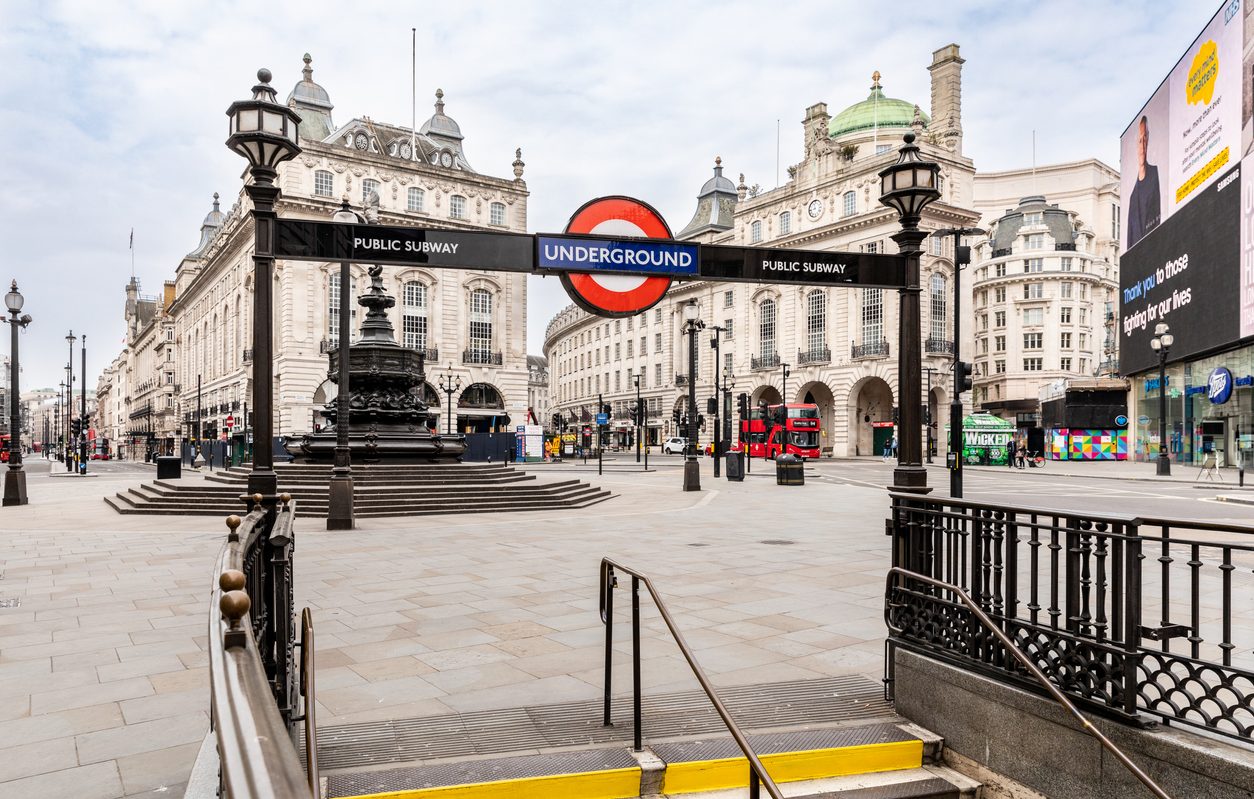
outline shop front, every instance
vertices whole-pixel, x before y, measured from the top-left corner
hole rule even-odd
[[[1140,462],[1157,459],[1160,448],[1160,401],[1164,391],[1166,396],[1167,448],[1172,461],[1200,466],[1213,453],[1218,466],[1239,466],[1254,457],[1254,345],[1229,352],[1172,365],[1167,368],[1165,385],[1160,386],[1157,372],[1143,373],[1133,378],[1132,403],[1130,425],[1133,432],[1132,457]]]

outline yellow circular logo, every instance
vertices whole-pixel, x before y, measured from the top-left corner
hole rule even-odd
[[[1192,104],[1202,103],[1209,105],[1212,99],[1219,67],[1217,48],[1214,40],[1209,40],[1200,47],[1191,64],[1187,84],[1187,103]]]

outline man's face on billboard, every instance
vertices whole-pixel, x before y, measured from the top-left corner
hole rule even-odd
[[[1138,127],[1138,152],[1139,164],[1143,166],[1147,163],[1148,130],[1148,126],[1145,120],[1141,120]]]

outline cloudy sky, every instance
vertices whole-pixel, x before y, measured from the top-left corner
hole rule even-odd
[[[131,271],[130,231],[135,229],[134,267],[146,293],[156,293],[197,238],[214,190],[230,204],[239,191],[243,162],[225,148],[227,106],[248,94],[258,66],[272,68],[281,99],[300,77],[302,53],[312,53],[316,79],[331,93],[337,123],[361,115],[407,125],[411,111],[410,27],[418,27],[418,119],[429,117],[434,89],[444,88],[448,113],[462,125],[469,162],[480,172],[508,177],[515,147],[523,148],[532,231],[559,231],[575,208],[595,195],[628,194],[650,201],[677,230],[688,221],[715,155],[722,155],[728,174],[768,188],[776,184],[776,119],[782,127],[781,164],[801,160],[801,114],[813,102],[826,101],[832,114],[867,96],[872,71],[880,70],[886,94],[928,106],[930,53],[951,41],[962,47],[965,150],[982,169],[1028,166],[1035,128],[1038,164],[1095,156],[1117,167],[1119,133],[1218,7],[1217,0],[902,3],[624,2],[219,2],[0,1],[0,118],[11,142],[0,153],[5,189],[0,195],[1,279],[17,278],[34,321],[23,337],[23,388],[57,384],[66,360],[65,334],[87,332],[90,382],[122,347],[124,288]],[[532,278],[528,349],[539,354],[546,322],[567,301],[555,279]]]

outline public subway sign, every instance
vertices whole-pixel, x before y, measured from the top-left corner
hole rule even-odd
[[[278,259],[340,261],[442,268],[489,269],[494,271],[533,272],[533,237],[525,234],[453,230],[279,219],[276,224],[275,252]]]

